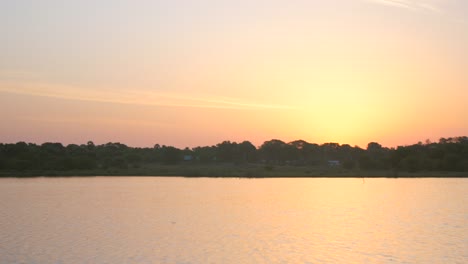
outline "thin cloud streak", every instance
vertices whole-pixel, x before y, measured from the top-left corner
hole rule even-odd
[[[411,9],[411,6],[410,6],[404,1],[385,0],[368,0],[366,1],[372,2],[389,6],[404,8]]]
[[[433,2],[435,1],[423,0],[366,0],[366,1],[384,5],[394,7],[402,8],[415,11],[425,11],[438,13],[442,13],[442,10]]]
[[[86,118],[76,118],[72,119],[68,118],[48,117],[38,117],[24,116],[20,116],[15,119],[28,122],[52,123],[63,124],[75,124],[92,125],[99,124],[120,125],[124,125],[154,127],[171,127],[174,125],[170,123],[150,121],[146,121],[133,119],[111,118],[108,117],[104,118],[98,118],[94,117],[86,116]]]
[[[245,101],[239,98],[223,97],[219,97],[207,95],[191,95],[175,93],[147,91],[143,92],[111,91],[90,91],[84,92],[83,89],[79,89],[69,86],[31,83],[4,83],[0,85],[0,92],[32,96],[46,97],[70,100],[109,103],[140,105],[170,107],[201,108],[251,110],[254,109],[295,109],[291,106],[275,104],[266,104],[262,103]]]

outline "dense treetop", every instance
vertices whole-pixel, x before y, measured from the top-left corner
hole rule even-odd
[[[225,141],[213,146],[208,146],[180,149],[174,147],[156,144],[153,148],[133,148],[120,143],[109,143],[101,145],[96,145],[90,141],[86,144],[79,145],[73,144],[65,146],[60,143],[45,143],[41,145],[30,143],[20,142],[13,144],[0,144],[0,171],[11,171],[50,170],[57,171],[106,169],[119,169],[136,168],[153,164],[262,164],[274,166],[288,165],[293,166],[337,166],[349,170],[387,170],[412,172],[427,171],[451,171],[464,172],[468,171],[468,137],[441,138],[437,143],[428,141],[406,146],[400,146],[396,148],[386,148],[375,142],[369,143],[366,149],[346,144],[331,143],[319,144],[309,143],[303,140],[298,140],[287,143],[276,139],[265,142],[257,148],[249,141],[238,142]]]

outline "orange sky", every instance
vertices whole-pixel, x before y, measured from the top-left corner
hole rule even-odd
[[[180,147],[216,144],[224,140],[238,141],[249,140],[256,145],[274,138],[289,141],[300,139],[315,143],[336,142],[364,147],[372,140],[389,147],[454,136],[468,135],[468,20],[468,2],[460,0],[418,0],[246,1],[194,1],[186,0],[164,1],[57,1],[25,1],[0,2],[0,119],[2,123],[0,142],[41,142],[84,143],[91,139],[98,144],[117,141],[133,146],[152,146],[156,143]]]

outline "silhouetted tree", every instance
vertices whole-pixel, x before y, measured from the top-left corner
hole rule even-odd
[[[273,140],[267,141],[262,144],[259,149],[260,152],[262,157],[266,162],[271,163],[275,163],[280,164],[285,162],[287,157],[286,156],[284,151],[287,147],[288,145],[284,142],[280,140],[274,139]]]
[[[162,149],[162,159],[165,164],[176,164],[182,160],[181,155],[182,155],[181,150],[171,146],[167,147],[168,146],[163,146]]]
[[[258,160],[257,157],[256,151],[257,151],[255,147],[251,142],[247,141],[243,141],[242,143],[238,144],[239,153],[241,158],[241,161],[246,162],[255,162]]]
[[[193,156],[193,163],[202,163],[206,164],[220,162],[238,163],[247,162],[265,162],[270,166],[287,164],[292,165],[327,166],[329,160],[338,160],[344,169],[353,169],[358,167],[362,170],[387,170],[415,172],[422,171],[468,171],[468,136],[442,138],[437,142],[420,143],[407,146],[400,146],[395,149],[384,148],[378,142],[370,142],[365,150],[356,146],[352,147],[348,144],[326,143],[321,145],[309,143],[303,140],[298,140],[288,143],[275,139],[263,143],[258,149],[249,141],[244,141],[240,143],[225,141],[213,146],[196,147],[192,149],[186,148],[182,150],[169,146],[161,146],[157,144],[152,148],[132,148],[120,143],[111,142],[97,146],[91,141],[83,145],[71,144],[64,146],[60,143],[52,143],[48,142],[41,145],[22,142],[11,144],[0,143],[0,171],[4,176],[14,171],[64,171],[106,169],[113,171],[129,168],[127,166],[138,167],[157,163],[170,164],[176,164],[183,160],[184,154]]]

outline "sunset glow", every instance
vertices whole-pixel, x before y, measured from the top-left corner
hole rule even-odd
[[[300,139],[316,143],[335,142],[365,147],[370,140],[389,147],[468,134],[468,0],[413,0],[251,1],[197,1],[193,0],[159,1],[34,1],[22,0],[0,2],[0,99],[1,141],[84,143],[91,140],[97,143],[120,142],[133,146],[152,146],[156,143],[181,147],[212,145],[225,140],[238,141],[249,140],[257,146],[264,141],[276,138],[286,141]]]

